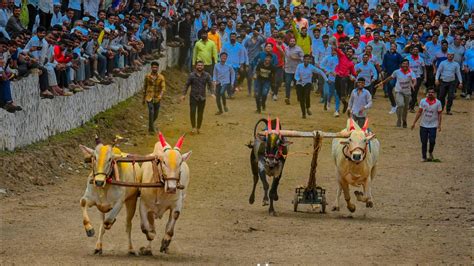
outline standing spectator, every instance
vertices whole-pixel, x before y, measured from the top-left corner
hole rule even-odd
[[[214,24],[211,26],[211,30],[208,33],[208,39],[214,42],[216,46],[218,54],[219,52],[220,54],[222,47],[222,43],[220,37],[220,36],[217,31],[217,26],[218,25]]]
[[[367,111],[372,105],[372,97],[370,92],[366,88],[365,90],[366,84],[366,80],[362,77],[358,77],[356,84],[356,88],[352,92],[349,101],[349,113],[354,121],[356,121],[360,128],[362,128],[366,120],[367,116]]]
[[[203,61],[197,60],[195,66],[195,71],[190,74],[184,88],[183,93],[181,97],[181,101],[184,102],[189,87],[191,87],[190,92],[190,117],[192,128],[191,134],[200,134],[200,131],[202,123],[204,110],[206,102],[206,86],[211,94],[211,96],[215,98],[214,90],[213,92],[212,87],[212,79],[209,73],[203,70],[205,66]],[[196,114],[197,116],[197,122],[196,119]]]
[[[192,69],[192,59],[193,45],[191,39],[191,35],[193,24],[191,19],[191,15],[189,12],[185,14],[185,19],[178,23],[178,33],[179,37],[183,40],[183,45],[180,47],[180,51],[178,65],[183,69],[184,66],[187,66],[190,72]]]
[[[324,72],[320,69],[311,64],[312,59],[311,55],[304,55],[303,63],[299,64],[296,69],[295,75],[296,85],[297,94],[302,114],[302,118],[305,119],[307,114],[312,115],[310,108],[310,93],[312,88],[312,84],[313,74],[317,73],[322,76],[327,83],[327,77]]]
[[[273,46],[273,53],[276,55],[278,62],[275,68],[274,80],[272,84],[273,99],[275,102],[278,98],[277,96],[280,87],[283,81],[284,75],[284,58],[285,48],[283,44],[282,38],[283,38],[280,34],[277,29],[273,29],[271,37],[267,39],[267,43],[271,43]]]
[[[378,84],[378,87],[389,81],[393,79],[397,80],[396,81],[395,88],[395,97],[397,108],[397,120],[396,127],[402,127],[403,122],[403,128],[407,128],[407,113],[412,92],[416,83],[416,76],[410,68],[408,59],[403,59],[400,65],[400,69],[393,72],[391,76],[387,77],[385,80]]]
[[[446,108],[446,115],[452,115],[451,110],[454,98],[456,87],[456,77],[459,82],[459,88],[462,88],[462,78],[460,69],[460,65],[454,61],[454,51],[448,49],[448,59],[440,63],[436,73],[435,80],[435,85],[439,87],[439,91],[438,98],[440,101],[443,108],[447,107]],[[446,94],[448,97],[447,104],[445,104]]]
[[[285,81],[286,95],[285,102],[288,106],[290,104],[291,88],[291,83],[296,79],[294,78],[297,66],[302,62],[304,54],[303,50],[298,46],[296,44],[296,38],[290,38],[288,47],[286,48],[285,55]]]
[[[234,31],[230,35],[230,42],[224,43],[222,48],[222,52],[224,52],[228,55],[228,59],[227,63],[233,67],[236,77],[231,87],[228,91],[229,98],[233,98],[234,93],[237,88],[237,80],[239,75],[240,69],[243,69],[246,62],[247,61],[245,48],[237,41],[237,35]]]
[[[262,46],[265,42],[265,40],[260,34],[260,28],[256,27],[255,27],[253,31],[252,36],[244,42],[244,46],[247,50],[247,53],[249,62],[249,66],[247,70],[247,77],[248,95],[250,96],[252,92],[252,83],[256,65],[253,64],[253,63],[261,52],[262,52]]]
[[[361,78],[365,80],[365,84],[364,87],[373,95],[375,94],[375,90],[373,84],[378,78],[377,70],[376,69],[373,63],[369,62],[369,55],[365,54],[364,54],[362,58],[362,62],[355,65],[355,70],[358,76],[357,77],[358,81]]]
[[[154,123],[158,116],[160,107],[160,103],[162,98],[165,91],[165,80],[164,76],[158,73],[159,67],[159,63],[155,61],[151,63],[151,73],[145,75],[144,85],[143,104],[147,104],[149,116],[148,131],[152,136],[155,132]]]
[[[466,51],[463,66],[464,64],[464,72],[466,73],[467,79],[465,82],[467,83],[466,100],[470,100],[471,98],[472,93],[474,89],[474,48],[471,48]]]
[[[201,61],[204,65],[204,69],[207,73],[212,74],[213,69],[213,65],[216,63],[218,54],[216,45],[213,41],[209,41],[207,32],[203,31],[201,35],[201,40],[197,41],[194,47],[193,54],[193,65],[195,65],[197,61]]]
[[[425,64],[423,59],[419,54],[419,49],[416,45],[411,48],[411,53],[407,58],[409,61],[409,65],[411,70],[415,75],[416,79],[416,83],[413,89],[410,102],[409,107],[410,112],[415,113],[415,109],[414,111],[415,106],[418,102],[417,98],[419,90],[420,87],[424,79],[425,81],[426,79],[426,75]]]
[[[54,12],[53,1],[49,0],[38,0],[38,5],[40,22],[40,26],[42,26],[45,28],[49,28],[51,24],[51,19]]]
[[[255,92],[256,103],[257,109],[256,111],[259,115],[263,109],[264,112],[266,108],[266,101],[269,90],[271,86],[272,81],[274,78],[275,71],[275,67],[271,60],[275,59],[270,55],[266,55],[265,59],[259,62],[255,70],[255,77],[254,75],[255,82],[254,86]]]
[[[218,111],[215,115],[222,115],[223,111],[228,112],[228,107],[227,109],[226,101],[225,92],[230,90],[230,88],[234,82],[236,77],[234,69],[231,65],[225,64],[229,55],[225,52],[220,53],[220,62],[214,66],[213,77],[213,84],[215,88],[216,100]]]
[[[401,55],[397,51],[397,44],[392,43],[390,46],[390,50],[385,54],[383,59],[382,68],[385,73],[386,77],[391,76],[394,71],[398,69],[403,59]],[[397,108],[393,92],[393,88],[395,87],[395,80],[391,80],[384,85],[384,91],[388,96],[390,101],[391,107],[389,114],[394,114],[397,110]]]
[[[412,131],[413,130],[419,118],[421,117],[420,128],[420,138],[422,145],[422,162],[430,161],[434,161],[433,153],[436,141],[436,136],[437,130],[441,132],[442,110],[442,106],[440,101],[435,98],[435,91],[433,87],[428,89],[427,97],[421,100],[419,108],[414,121],[411,127]],[[429,151],[429,157],[427,159],[427,150]],[[427,148],[428,144],[429,139],[429,150]]]

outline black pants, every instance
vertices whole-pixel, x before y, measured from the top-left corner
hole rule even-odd
[[[200,129],[201,127],[206,100],[198,100],[191,96],[190,99],[190,114],[191,124],[193,129],[195,128]],[[196,110],[197,112],[197,128],[196,125]]]
[[[41,73],[43,74],[39,75],[39,82],[40,92],[42,92],[46,91],[49,87],[48,78],[48,74],[46,68],[45,68],[41,66],[41,67],[38,68],[43,72]]]
[[[414,87],[414,89],[411,93],[411,99],[409,104],[409,108],[410,110],[414,110],[416,104],[418,103],[417,98],[419,91],[419,89],[423,80],[423,77],[420,77],[416,79],[416,83]]]
[[[354,86],[353,82],[351,81],[349,77],[345,77],[337,76],[336,75],[335,84],[336,91],[339,97],[343,104],[343,113],[347,112],[347,108],[348,104],[346,98],[350,93],[352,90]]]
[[[429,148],[429,153],[432,153],[435,147],[436,135],[437,128],[429,128],[421,127],[420,125],[420,138],[422,145],[422,158],[425,159],[427,158],[426,154],[427,152],[428,140],[430,145]]]
[[[40,10],[39,11],[40,21],[40,25],[46,28],[46,29],[50,28],[51,21],[52,17],[52,14],[46,13]]]
[[[433,65],[426,65],[427,76],[427,80],[425,84],[427,89],[431,87],[434,86],[435,82],[435,76],[434,69]]]
[[[68,88],[68,86],[67,71],[65,70],[60,70],[62,71],[55,70],[56,74],[57,82],[59,87],[62,88]]]
[[[470,71],[467,75],[467,89],[466,93],[467,95],[471,95],[474,90],[474,71]]]
[[[361,129],[362,129],[363,125],[364,126],[366,119],[366,117],[360,117],[353,115],[352,114],[352,119],[356,122]]]
[[[204,71],[210,74],[212,78],[213,74],[214,64],[211,65],[205,65],[204,67]]]
[[[150,132],[154,132],[155,131],[154,127],[154,123],[156,120],[158,116],[160,107],[160,102],[155,103],[152,101],[147,103],[149,114],[149,127],[148,131]]]
[[[441,102],[444,110],[445,106],[446,106],[446,112],[450,112],[452,106],[455,93],[456,89],[456,86],[457,82],[455,81],[448,82],[440,81],[439,89],[438,98]],[[447,105],[446,102],[446,95],[447,97]]]
[[[298,84],[296,86],[297,95],[300,106],[302,113],[303,116],[306,116],[306,110],[310,108],[310,95],[312,88],[312,83],[308,83],[304,85]]]
[[[28,30],[31,31],[32,31],[35,21],[35,20],[37,13],[37,8],[30,4],[27,5],[28,12],[28,16],[29,20],[28,25]]]
[[[223,112],[223,110],[222,106],[226,107],[226,101],[225,92],[226,92],[228,88],[232,86],[231,84],[227,84],[223,85],[222,84],[218,84],[216,87],[216,101],[218,109],[221,112]]]

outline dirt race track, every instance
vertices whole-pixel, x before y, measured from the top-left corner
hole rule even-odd
[[[208,98],[201,136],[186,136],[183,151],[194,150],[189,163],[192,175],[184,210],[178,221],[169,254],[158,253],[165,221],[157,221],[157,239],[154,243],[152,257],[127,255],[127,243],[124,224],[125,212],[121,212],[113,228],[105,233],[103,256],[93,255],[96,238],[88,238],[83,228],[79,200],[85,188],[87,171],[73,172],[62,183],[3,198],[0,202],[0,263],[6,265],[39,264],[43,265],[98,264],[130,264],[134,265],[158,263],[254,265],[258,263],[283,264],[409,264],[472,263],[473,255],[472,243],[474,214],[472,208],[473,148],[473,104],[458,98],[454,101],[454,116],[444,116],[443,131],[439,134],[435,154],[441,163],[421,163],[418,130],[394,128],[396,116],[388,114],[388,100],[379,95],[370,113],[372,129],[380,140],[382,149],[373,189],[375,208],[369,209],[357,202],[357,211],[351,215],[342,203],[340,212],[331,212],[336,190],[334,168],[330,155],[330,140],[324,140],[317,175],[319,185],[327,189],[329,204],[327,214],[322,214],[308,206],[300,206],[301,212],[293,212],[292,200],[295,187],[306,184],[310,165],[312,140],[294,140],[279,189],[280,199],[276,204],[277,217],[269,217],[266,207],[261,207],[263,186],[259,183],[255,205],[248,204],[252,178],[249,163],[249,149],[243,145],[250,141],[255,121],[269,113],[280,118],[285,129],[340,131],[345,125],[345,117],[333,118],[332,112],[323,112],[316,95],[312,95],[313,115],[304,121],[300,116],[299,106],[293,97],[291,106],[286,106],[281,98],[278,102],[269,101],[265,115],[255,115],[254,99],[241,92],[235,99],[228,102],[230,112],[218,117],[214,115],[216,107],[212,98]],[[189,131],[188,103],[169,107],[160,113],[159,123],[168,141],[174,143],[180,133]],[[151,153],[155,138],[145,134],[142,128],[129,140],[138,146],[121,146],[126,152]],[[140,220],[137,212],[134,221],[132,234],[136,251],[147,242],[140,229]],[[99,217],[96,208],[89,210],[97,233]],[[144,110],[137,98],[127,108]],[[415,116],[409,113],[409,125]],[[144,125],[146,117],[137,122]]]

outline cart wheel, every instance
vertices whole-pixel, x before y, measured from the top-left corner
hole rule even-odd
[[[293,202],[294,208],[294,212],[297,212],[298,206],[298,193],[295,193],[294,199]]]
[[[321,206],[321,213],[326,213],[326,206],[327,204],[325,195],[322,195]]]

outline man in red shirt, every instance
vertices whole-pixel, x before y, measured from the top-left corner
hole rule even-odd
[[[58,85],[64,93],[69,93],[67,90],[69,85],[67,75],[67,70],[70,66],[67,65],[72,61],[72,54],[70,50],[68,50],[68,46],[72,44],[72,40],[64,38],[58,42],[60,43],[54,46],[54,60],[58,63],[56,67],[58,81]],[[61,94],[60,90],[58,90],[58,93]]]
[[[342,24],[338,24],[337,27],[336,32],[333,36],[336,38],[337,42],[338,46],[339,45],[340,39],[344,37],[346,37],[346,36],[343,31],[344,31],[343,25]]]
[[[276,101],[277,99],[278,91],[283,81],[284,75],[284,61],[285,47],[282,41],[285,35],[281,36],[280,35],[277,29],[272,29],[272,36],[267,39],[267,43],[273,44],[273,53],[276,55],[278,63],[275,68],[274,80],[272,84],[273,100]]]
[[[332,49],[336,49],[337,54],[339,62],[335,69],[336,77],[335,81],[335,85],[336,91],[343,104],[343,113],[346,113],[348,104],[345,96],[349,95],[353,88],[354,87],[353,82],[355,78],[353,77],[357,76],[352,59],[354,51],[351,47],[346,47],[344,52],[340,49],[334,45]],[[338,110],[336,110],[336,116],[338,116]]]
[[[368,27],[366,30],[366,34],[361,36],[360,39],[360,41],[364,42],[366,44],[374,39],[373,35],[372,34],[372,28]]]

